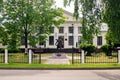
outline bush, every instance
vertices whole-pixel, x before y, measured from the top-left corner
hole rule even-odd
[[[101,49],[104,53],[105,51],[106,56],[112,56],[112,54],[113,46],[108,44],[104,44],[106,45],[101,46]]]
[[[0,48],[0,53],[4,53],[5,48],[4,50],[4,48]]]
[[[19,49],[8,49],[8,52],[11,53],[20,53],[23,52]]]
[[[20,53],[23,52],[19,49],[10,49],[9,47],[8,52],[11,53]],[[5,51],[5,49],[4,48],[0,48],[0,53],[4,53]]]
[[[91,56],[91,52],[92,54],[95,50],[95,46],[91,44],[80,44],[80,46],[79,47],[85,51],[86,53],[87,51],[87,56]]]

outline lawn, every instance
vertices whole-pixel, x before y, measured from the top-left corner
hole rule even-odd
[[[25,69],[117,69],[115,68],[120,69],[120,64],[77,64],[71,65],[73,64],[68,65],[64,64],[65,65],[62,65],[58,64],[60,65],[48,64],[21,64],[23,65],[19,64],[0,64],[0,68],[2,69],[9,68],[9,69],[13,68],[16,69],[14,68],[22,69],[20,68]]]

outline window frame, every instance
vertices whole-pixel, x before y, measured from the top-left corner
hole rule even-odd
[[[54,45],[54,41],[54,36],[53,36],[49,36],[49,45]],[[50,41],[50,37],[52,37],[53,39],[51,40]]]
[[[68,36],[68,45],[72,45],[70,46],[74,45],[74,36]]]
[[[98,46],[102,45],[103,42],[102,37],[103,36],[97,36],[97,44]]]

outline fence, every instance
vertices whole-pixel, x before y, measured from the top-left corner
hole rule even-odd
[[[7,63],[5,64],[10,63],[18,63],[33,64],[44,64],[44,63],[48,57],[52,56],[52,54],[50,53],[40,53],[40,52],[35,54],[35,53],[31,51],[33,50],[29,50],[29,54],[21,53],[8,53],[7,49],[6,51],[5,49],[5,53],[0,53],[0,63]],[[66,51],[67,56],[71,57],[70,58],[70,63],[73,64],[93,63],[120,63],[120,51],[119,49],[118,53],[112,53],[112,56],[107,56],[103,53],[94,53],[90,56],[86,56],[86,55],[83,50],[82,52],[78,51],[77,52],[75,51],[69,51],[72,53],[67,53]]]
[[[0,63],[5,63],[5,57],[4,53],[0,53]]]
[[[118,63],[118,53],[113,52],[112,55],[113,56],[108,56],[104,53],[94,53],[90,56],[85,56],[85,63]]]

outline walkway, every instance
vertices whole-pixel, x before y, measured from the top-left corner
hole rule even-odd
[[[61,53],[57,54],[59,53],[55,53],[50,57],[49,57],[45,63],[46,64],[70,64],[70,63],[69,59],[65,53]]]

